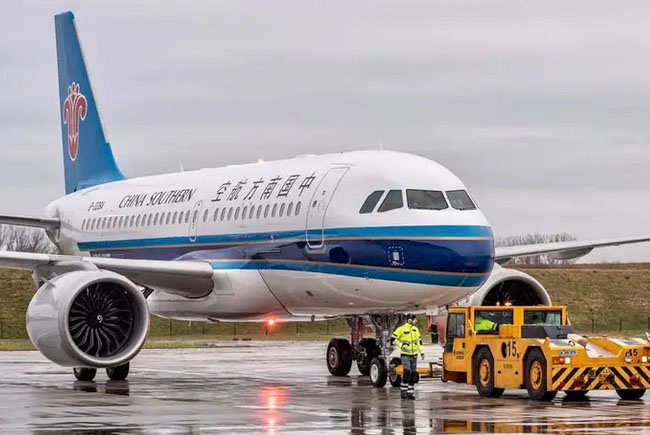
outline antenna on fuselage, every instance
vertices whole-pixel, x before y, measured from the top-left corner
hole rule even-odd
[[[383,151],[384,150],[384,146],[383,141],[381,137],[381,135],[378,139],[379,147],[379,149]]]
[[[184,172],[184,165],[182,160],[179,161],[179,166],[180,172]]]

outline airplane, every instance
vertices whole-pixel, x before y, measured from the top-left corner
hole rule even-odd
[[[351,339],[333,338],[328,345],[325,362],[332,376],[347,376],[355,360],[362,375],[385,376],[391,346],[390,335],[405,314],[459,302],[476,305],[498,303],[551,304],[550,296],[541,284],[527,274],[501,266],[514,257],[550,253],[562,259],[577,258],[598,247],[650,241],[648,236],[495,248],[492,228],[461,180],[448,169],[429,159],[401,152],[373,150],[301,156],[295,158],[127,179],[119,169],[106,138],[82,53],[73,13],[65,12],[55,16],[65,187],[65,195],[46,206],[44,217],[0,216],[0,223],[42,228],[62,254],[0,252],[0,267],[30,270],[38,288],[28,308],[25,321],[31,342],[48,360],[72,369],[77,380],[93,381],[98,369],[105,369],[109,379],[127,379],[131,360],[138,354],[147,338],[149,315],[196,321],[266,322],[347,318]],[[374,326],[375,337],[364,337],[368,325]]]

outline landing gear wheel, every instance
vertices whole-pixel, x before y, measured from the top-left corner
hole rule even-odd
[[[129,373],[130,365],[129,361],[125,364],[115,367],[111,367],[106,369],[107,376],[112,380],[121,381],[126,379]]]
[[[616,390],[617,393],[622,400],[639,400],[645,394],[646,390],[647,389],[631,389],[627,390]]]
[[[91,381],[95,378],[97,371],[96,369],[92,368],[75,368],[74,367],[73,372],[77,380],[82,381]]]
[[[477,390],[480,395],[486,397],[498,397],[502,395],[505,390],[502,388],[496,388],[494,385],[494,376],[495,372],[494,367],[494,359],[488,348],[481,348],[475,358],[474,371],[474,379]]]
[[[385,362],[383,359],[376,357],[372,359],[370,366],[370,379],[373,386],[378,388],[382,388],[385,386],[387,379],[387,370]]]
[[[370,374],[370,366],[373,358],[379,355],[379,347],[376,340],[372,338],[364,338],[360,341],[359,345],[364,348],[365,352],[365,356],[361,360],[357,360],[357,367],[359,371],[362,375],[367,376]]]
[[[401,358],[393,357],[390,361],[388,370],[389,370],[388,378],[391,386],[396,387],[401,387],[401,382],[402,376],[396,373],[395,374],[395,369],[401,365],[402,365]]]
[[[554,399],[557,393],[556,391],[547,391],[547,367],[545,358],[540,349],[532,349],[526,358],[525,365],[525,384],[530,398],[536,400],[549,401]]]
[[[566,397],[566,399],[571,400],[583,400],[586,396],[588,392],[588,390],[578,390],[576,391],[565,391]]]
[[[345,339],[337,339],[335,338],[330,341],[328,345],[326,357],[327,366],[330,373],[335,376],[347,376],[350,371],[352,363],[352,350],[349,341]]]

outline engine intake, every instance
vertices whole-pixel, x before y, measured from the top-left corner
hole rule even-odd
[[[30,303],[27,313],[27,331],[32,342],[48,359],[62,366],[103,368],[117,366],[129,361],[140,351],[146,338],[149,324],[147,302],[135,284],[123,276],[113,272],[102,270],[85,270],[64,273],[49,280],[41,286]]]
[[[516,305],[551,305],[551,299],[546,289],[535,279],[526,273],[516,270],[510,269],[495,265],[493,271],[488,279],[476,292],[465,299],[459,302],[459,305],[471,305],[475,306],[486,305],[503,305],[507,304]]]

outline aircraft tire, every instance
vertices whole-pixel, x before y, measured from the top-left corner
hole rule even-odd
[[[361,375],[368,376],[370,373],[370,366],[373,358],[379,355],[380,351],[379,347],[375,338],[364,338],[360,341],[359,345],[365,349],[365,356],[362,361],[357,360],[357,367]]]
[[[352,349],[348,339],[342,339],[334,338],[329,343],[327,348],[326,361],[329,372],[334,376],[347,376],[350,371],[352,363]]]
[[[370,379],[373,386],[377,388],[382,388],[385,386],[388,376],[387,368],[385,362],[382,358],[376,357],[372,359],[370,366]]]
[[[96,375],[97,371],[95,368],[74,368],[73,371],[74,374],[76,379],[80,381],[93,381]]]
[[[124,364],[116,367],[110,367],[105,370],[109,379],[118,381],[125,380],[128,376],[130,368],[130,363],[128,362]]]

